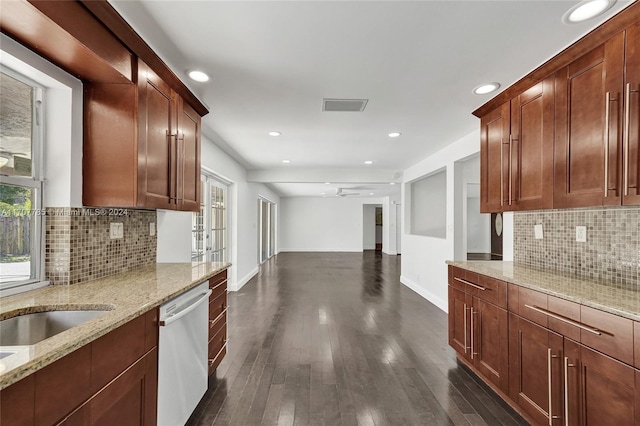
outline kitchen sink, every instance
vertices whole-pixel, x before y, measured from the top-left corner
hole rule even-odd
[[[56,310],[52,311],[39,312],[20,315],[0,321],[0,346],[13,346],[32,345],[37,343],[71,328],[93,319],[107,312],[107,310]],[[0,357],[11,355],[9,354],[4,354],[4,349]]]

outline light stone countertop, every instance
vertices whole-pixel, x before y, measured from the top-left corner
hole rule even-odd
[[[230,263],[155,263],[142,266],[131,271],[84,283],[65,286],[51,286],[0,299],[0,320],[26,313],[55,310],[92,309],[110,309],[105,314],[30,346],[1,347],[0,351],[10,350],[18,352],[0,360],[0,390],[12,384],[115,329],[168,300],[210,278],[216,274],[228,268]]]
[[[640,321],[640,291],[630,289],[611,283],[604,283],[555,272],[518,265],[513,262],[493,261],[446,261],[447,264],[518,285],[581,304],[637,321]]]

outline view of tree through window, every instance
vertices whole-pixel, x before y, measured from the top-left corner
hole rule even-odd
[[[39,239],[36,235],[37,230],[34,218],[35,199],[40,184],[34,180],[32,156],[34,142],[34,95],[36,88],[2,72],[0,76],[0,173],[2,180],[0,187],[0,283],[26,281],[35,278],[33,261],[37,260],[34,256]]]

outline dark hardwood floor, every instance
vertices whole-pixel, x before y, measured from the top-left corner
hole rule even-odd
[[[195,425],[520,425],[527,424],[456,361],[454,352],[447,344],[447,315],[400,283],[400,257],[368,251],[363,253],[282,253],[265,263],[258,274],[238,292],[229,293],[229,352],[210,381],[210,386],[188,424]]]

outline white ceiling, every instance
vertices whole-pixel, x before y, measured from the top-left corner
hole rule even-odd
[[[367,178],[348,181],[388,188],[392,172],[406,169],[446,145],[477,129],[480,121],[470,114],[493,95],[476,96],[470,90],[484,82],[499,81],[504,89],[630,3],[621,0],[602,17],[581,24],[567,25],[561,22],[562,15],[577,1],[164,1],[152,0],[134,1],[110,0],[116,9],[212,111],[203,120],[203,133],[250,170],[278,170],[291,178],[274,180],[271,186],[283,196],[320,196],[326,181],[331,181],[333,168],[366,174]],[[322,98],[367,98],[369,102],[364,112],[322,112]],[[208,83],[194,83],[185,76],[185,71],[197,67],[212,76]],[[302,178],[300,172],[311,169],[324,170],[322,176],[314,179]],[[391,131],[403,132],[401,137],[393,139],[386,136]],[[272,129],[283,133],[278,138],[266,135]],[[380,170],[379,178],[371,178],[371,170]],[[287,166],[281,162],[284,158],[292,161]],[[373,165],[362,164],[366,160],[374,161]]]

